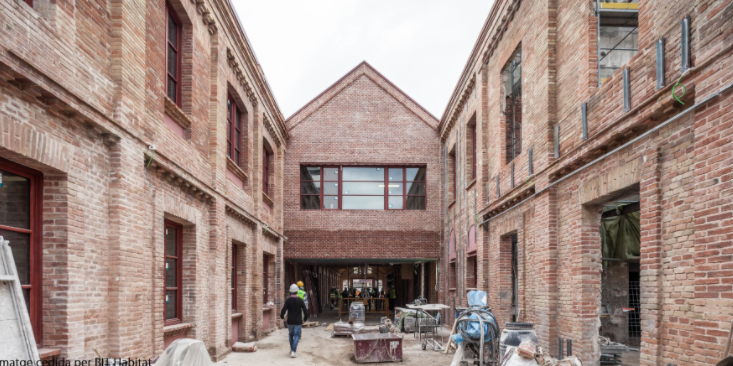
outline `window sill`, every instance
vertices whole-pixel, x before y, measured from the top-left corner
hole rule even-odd
[[[263,191],[262,196],[263,201],[269,206],[272,207],[274,207],[274,203],[272,199],[265,193]]]
[[[248,179],[248,175],[238,166],[236,164],[231,158],[228,157],[226,158],[227,162],[227,169],[231,171],[232,173],[243,181],[249,180]]]
[[[263,305],[262,310],[263,311],[269,311],[274,309],[274,305]]]
[[[231,319],[233,320],[238,319],[243,317],[243,313],[232,313],[231,315]]]
[[[468,191],[473,188],[477,181],[476,177],[475,179],[474,177],[473,181],[471,181],[465,189],[467,191]]]
[[[456,200],[453,200],[448,206],[449,209],[453,207],[456,203]]]
[[[449,291],[451,291],[455,292],[456,290],[456,288],[449,288]]]
[[[189,128],[192,124],[191,121],[179,107],[168,97],[164,95],[165,105],[165,113],[174,121],[181,126],[184,130]]]
[[[195,323],[180,323],[178,324],[171,325],[165,326],[163,328],[165,338],[166,337],[172,336],[178,334],[183,333],[189,330],[190,329],[195,327]]]

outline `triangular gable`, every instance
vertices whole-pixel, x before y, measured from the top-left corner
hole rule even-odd
[[[437,131],[439,120],[392,83],[365,61],[363,61],[344,76],[296,112],[285,121],[286,128],[289,132],[302,121],[319,109],[348,86],[363,75],[370,79],[422,120],[429,126]]]

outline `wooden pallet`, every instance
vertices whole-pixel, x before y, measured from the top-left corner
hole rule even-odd
[[[315,327],[319,326],[319,323],[314,321],[309,321],[311,322],[304,322],[302,325],[303,328],[308,328]]]

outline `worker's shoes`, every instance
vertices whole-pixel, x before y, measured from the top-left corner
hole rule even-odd
[[[296,353],[291,351],[291,358],[295,358],[297,357]]]

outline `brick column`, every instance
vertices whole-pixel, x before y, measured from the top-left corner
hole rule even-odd
[[[557,188],[551,187],[546,191],[534,198],[535,215],[534,224],[535,249],[534,254],[536,261],[534,265],[537,276],[534,315],[536,322],[535,327],[540,345],[554,355],[557,349],[558,323],[557,307],[558,303],[557,282],[557,213]]]
[[[641,245],[640,265],[641,339],[641,349],[640,364],[646,366],[655,366],[659,364],[662,350],[661,337],[663,330],[662,323],[663,287],[662,250],[662,208],[661,169],[662,157],[661,148],[657,147],[646,156],[640,183]]]

